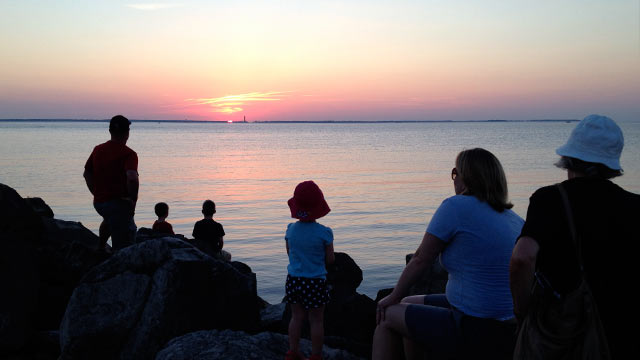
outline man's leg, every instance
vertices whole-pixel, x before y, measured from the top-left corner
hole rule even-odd
[[[111,230],[112,246],[113,250],[118,250],[133,244],[135,242],[136,226],[133,220],[133,212],[130,205],[126,202],[121,200],[113,200],[100,204],[96,204],[96,208],[100,208],[99,212],[105,219],[110,226]]]
[[[111,235],[111,230],[109,225],[105,219],[103,217],[103,220],[100,225],[99,230],[100,249],[101,248],[105,248],[108,240]]]

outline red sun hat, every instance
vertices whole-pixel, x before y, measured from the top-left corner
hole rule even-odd
[[[325,200],[321,189],[312,181],[304,181],[296,186],[293,197],[288,200],[288,205],[291,211],[291,217],[304,221],[312,221],[320,218],[328,214],[331,210]]]

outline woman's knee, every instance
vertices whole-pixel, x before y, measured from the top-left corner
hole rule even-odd
[[[405,297],[401,300],[401,303],[414,304],[418,304],[423,305],[424,303],[424,301],[425,295],[413,295]]]
[[[408,335],[407,324],[406,326],[405,315],[408,304],[399,303],[388,307],[385,310],[385,315],[378,325],[399,333],[403,335]]]

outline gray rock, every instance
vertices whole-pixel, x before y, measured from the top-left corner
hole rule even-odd
[[[95,266],[106,260],[110,255],[104,248],[100,247],[99,237],[78,222],[66,221],[44,217],[42,221],[44,228],[42,238],[36,250],[40,272],[40,288],[37,313],[38,323],[38,329],[43,330],[58,329],[71,295],[83,276]]]
[[[136,243],[138,243],[150,240],[168,237],[177,239],[193,244],[193,240],[188,239],[188,238],[181,234],[168,234],[161,232],[155,231],[148,228],[142,227],[137,230],[136,236]]]
[[[335,263],[327,268],[327,282],[330,287],[332,298],[337,298],[348,297],[354,294],[361,283],[363,279],[362,271],[352,258],[347,253],[335,252]]]
[[[54,214],[51,208],[45,203],[43,199],[38,197],[32,198],[26,198],[24,199],[38,216],[49,218],[54,218]]]
[[[227,330],[221,331],[214,330],[194,332],[172,340],[157,355],[155,360],[189,360],[193,359],[204,360],[216,360],[220,359],[233,360],[257,359],[274,360],[282,360],[289,348],[288,337],[282,334],[264,332],[254,335],[249,335],[243,332]],[[322,355],[324,360],[354,360],[361,359],[343,350],[337,350],[324,346]],[[311,352],[311,341],[301,338],[300,349],[307,357]]]
[[[346,344],[354,345],[359,344],[358,349],[367,351],[368,353],[375,328],[375,302],[365,295],[357,293],[356,290],[363,278],[361,269],[348,254],[337,252],[333,266],[328,269],[327,282],[330,288],[331,302],[326,306],[325,317],[325,333],[330,336],[347,338],[352,340]],[[359,353],[355,348],[349,346],[348,350]]]
[[[0,355],[18,353],[27,358],[37,357],[44,339],[52,338],[41,336],[49,331],[58,329],[69,299],[74,289],[82,277],[93,267],[109,257],[104,248],[99,248],[98,237],[79,223],[53,219],[53,213],[48,205],[40,198],[23,199],[10,187],[0,184],[0,283],[3,287],[0,303]]]
[[[284,333],[288,332],[287,331],[287,324],[283,323],[283,318],[286,308],[287,303],[282,303],[273,305],[267,304],[260,312],[260,330]]]
[[[8,186],[0,183],[0,283],[2,287],[0,294],[0,357],[20,351],[28,342],[35,330],[37,300],[38,296],[38,270],[35,252],[35,247],[39,241],[42,231],[42,225],[39,217],[16,191]]]
[[[72,295],[60,328],[61,334],[62,359],[151,359],[166,342],[175,337],[198,330],[227,328],[249,330],[256,329],[260,318],[256,291],[255,274],[243,274],[228,263],[212,259],[185,242],[171,238],[162,238],[143,242],[120,250],[109,259],[91,270],[83,279]]]

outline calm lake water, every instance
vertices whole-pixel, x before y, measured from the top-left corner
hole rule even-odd
[[[162,200],[170,205],[169,221],[176,232],[191,237],[194,222],[201,218],[201,204],[206,199],[215,200],[218,211],[215,218],[226,228],[225,249],[232,253],[234,259],[248,264],[257,275],[259,296],[272,303],[280,302],[284,294],[287,260],[284,241],[285,226],[291,221],[286,201],[290,198],[297,183],[309,179],[317,181],[333,211],[320,221],[334,230],[335,250],[350,254],[363,270],[364,279],[358,291],[374,298],[378,289],[393,287],[405,264],[405,255],[416,249],[433,214],[443,199],[454,194],[450,174],[457,153],[465,148],[484,147],[500,158],[507,174],[511,199],[518,214],[525,217],[529,197],[537,188],[563,180],[567,174],[552,165],[557,159],[554,149],[563,144],[576,122],[497,122],[345,124],[341,123],[311,124],[249,124],[133,122],[128,145],[138,153],[141,185],[136,217],[137,227],[151,227],[155,217],[152,206]],[[0,182],[15,188],[23,197],[42,197],[52,208],[57,218],[81,222],[96,233],[101,219],[92,207],[92,198],[84,183],[82,175],[84,164],[93,147],[109,139],[108,123],[72,122],[0,122]],[[625,148],[621,161],[626,174],[614,181],[626,189],[640,194],[640,122],[620,123],[625,135]]]

